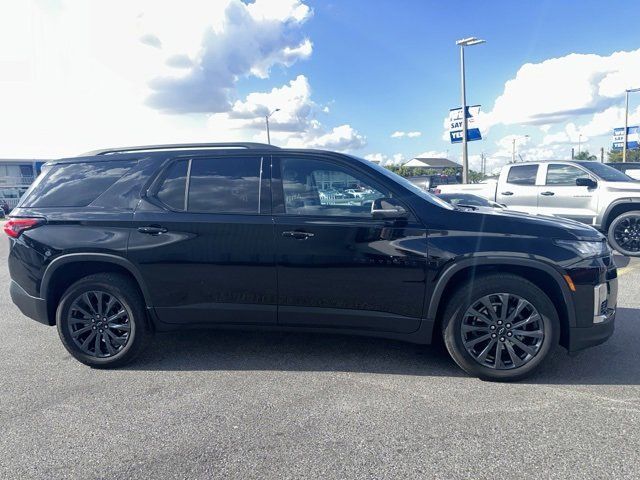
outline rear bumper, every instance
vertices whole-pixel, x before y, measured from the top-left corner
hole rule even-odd
[[[10,293],[12,300],[22,313],[28,317],[46,325],[50,325],[48,318],[45,299],[31,296],[16,282],[12,280],[10,286]]]

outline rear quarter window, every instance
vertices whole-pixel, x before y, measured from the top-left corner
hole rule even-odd
[[[120,160],[118,161],[92,162],[84,162],[52,165],[42,178],[27,195],[21,205],[23,207],[82,207],[91,204],[125,174],[136,162],[131,160]]]

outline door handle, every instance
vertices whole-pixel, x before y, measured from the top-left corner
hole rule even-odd
[[[544,191],[546,192],[541,192],[541,195],[546,196],[553,196],[554,194],[554,192],[548,191]]]
[[[513,192],[507,191],[503,192],[501,192],[501,195],[509,196],[513,195]]]
[[[306,240],[306,239],[314,236],[314,234],[309,232],[297,231],[285,231],[281,233],[283,237],[293,238],[299,240]]]
[[[138,230],[141,233],[152,235],[159,235],[167,232],[168,231],[165,227],[155,226],[151,225],[153,226],[147,226],[139,227]]]

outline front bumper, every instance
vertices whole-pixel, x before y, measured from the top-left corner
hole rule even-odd
[[[570,328],[568,350],[574,352],[603,343],[614,334],[617,303],[618,289],[617,269],[611,264],[603,273],[597,286],[589,286],[586,290],[591,290],[591,302],[588,302],[588,298],[583,298],[585,307],[592,305],[592,308],[582,310],[584,314],[575,327]]]
[[[41,298],[31,296],[16,282],[12,280],[10,286],[10,293],[12,300],[24,315],[46,325],[50,325],[48,318],[46,304],[45,300]]]

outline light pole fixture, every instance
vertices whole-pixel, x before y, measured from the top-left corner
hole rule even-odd
[[[271,143],[270,138],[270,134],[269,119],[272,115],[280,110],[281,109],[277,108],[266,115],[265,116],[266,128],[268,144],[270,145]]]
[[[516,144],[516,140],[522,138],[529,138],[529,134],[522,136],[514,136],[512,139],[512,163],[516,163],[515,160]]]
[[[623,153],[623,157],[622,161],[626,163],[627,145],[628,116],[629,100],[629,93],[636,92],[640,91],[640,88],[636,88],[630,89],[625,90],[625,117],[624,134]]]
[[[463,160],[463,164],[462,181],[464,184],[468,183],[468,158],[467,135],[467,123],[466,100],[465,73],[464,46],[465,47],[486,43],[482,40],[475,37],[469,37],[456,41],[456,45],[460,46],[461,79],[461,96],[463,124],[462,134]]]

